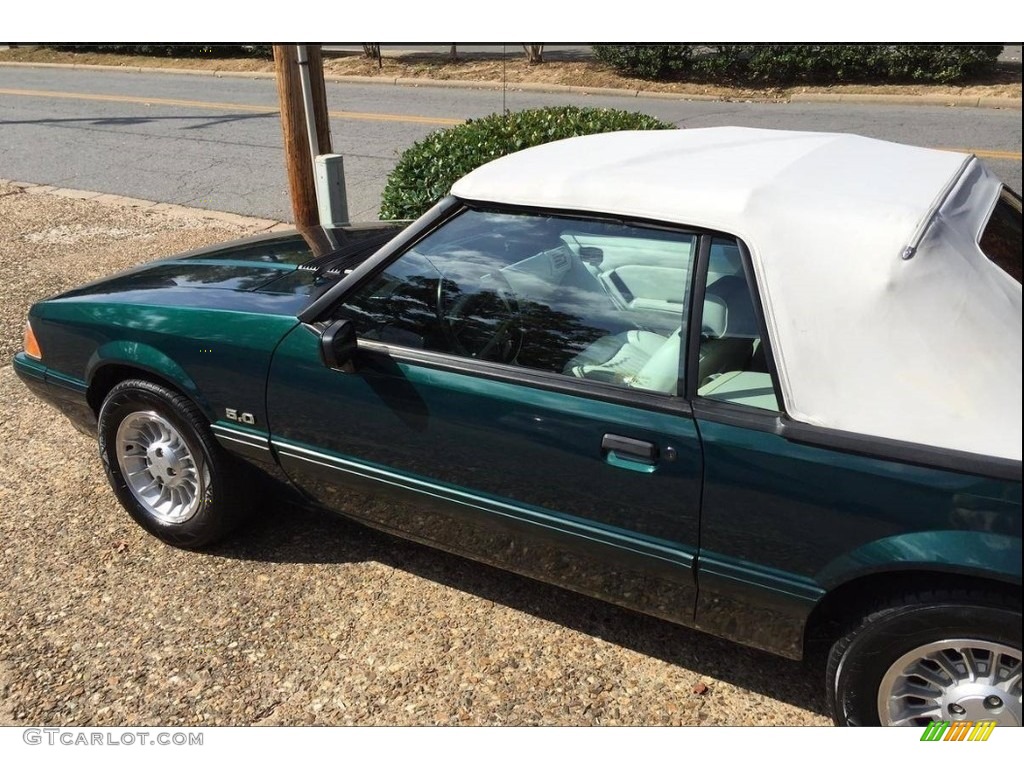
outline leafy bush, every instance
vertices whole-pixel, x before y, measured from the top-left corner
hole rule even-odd
[[[691,45],[595,45],[591,47],[596,58],[624,74],[650,79],[666,76],[685,69],[697,46]]]
[[[118,44],[106,45],[74,45],[52,44],[45,46],[57,50],[75,52],[93,52],[117,54],[185,58],[213,58],[246,57],[272,58],[272,46],[261,44],[241,44],[225,45],[208,43],[183,45],[159,44],[131,45]]]
[[[806,82],[830,83],[849,82],[926,82],[945,83],[958,82],[985,74],[993,69],[1002,47],[998,45],[840,45],[774,45],[770,44],[702,45],[695,44],[662,46],[594,46],[595,55],[623,74],[652,78],[675,76],[706,80],[778,85]]]
[[[993,71],[1002,49],[1002,45],[895,45],[886,46],[889,50],[887,63],[889,78],[894,79],[904,79],[918,81],[957,82],[987,74]]]
[[[380,218],[385,219],[416,218],[447,194],[455,181],[484,163],[518,150],[569,137],[623,130],[672,129],[673,125],[645,114],[608,109],[568,107],[552,107],[526,110],[507,114],[495,114],[451,128],[433,132],[406,150],[389,176],[382,197]]]
[[[735,46],[721,46],[704,60],[705,65],[717,59],[716,69],[750,81],[763,83],[884,81],[891,82],[953,82],[981,74],[993,67],[1002,46],[918,45],[739,45]]]

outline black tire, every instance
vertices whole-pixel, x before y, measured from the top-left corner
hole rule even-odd
[[[879,604],[848,628],[847,632],[833,644],[828,658],[826,680],[828,706],[836,724],[841,726],[880,725],[882,721],[878,698],[886,674],[893,665],[908,653],[945,640],[966,640],[997,644],[1015,649],[1017,659],[1021,654],[1021,605],[987,592],[972,590],[937,590],[905,594]],[[944,710],[938,719],[952,720],[964,719]],[[913,721],[906,725],[926,725],[923,721]],[[1019,714],[1020,704],[1018,687],[1016,708]]]
[[[126,380],[113,387],[104,400],[98,416],[98,437],[101,457],[108,479],[117,498],[136,522],[154,536],[173,546],[188,549],[204,548],[223,538],[239,524],[249,507],[243,466],[217,444],[201,411],[187,398],[165,387],[146,380]],[[117,431],[129,416],[141,414],[155,414],[170,424],[182,439],[195,474],[202,477],[186,520],[168,520],[142,502],[133,491],[118,459],[117,448]]]

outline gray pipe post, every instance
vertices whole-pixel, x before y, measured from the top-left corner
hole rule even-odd
[[[316,128],[316,117],[309,66],[308,50],[306,45],[296,45],[297,57],[306,121],[308,140],[313,169],[319,220],[322,226],[330,228],[349,224],[343,160],[342,154],[329,154],[321,155]]]
[[[299,68],[300,80],[303,99],[311,161],[315,162],[315,158],[320,154],[315,124],[315,113],[313,100],[311,80],[309,74],[308,50],[306,45],[297,45],[297,57]]]

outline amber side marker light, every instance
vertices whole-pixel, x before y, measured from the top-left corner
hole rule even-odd
[[[42,356],[41,350],[30,323],[27,323],[25,328],[24,337],[24,352],[30,357],[41,360]]]

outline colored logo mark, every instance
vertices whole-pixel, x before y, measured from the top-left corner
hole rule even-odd
[[[954,722],[946,721],[933,721],[926,726],[920,741],[987,741],[997,725],[997,721],[958,721]]]

